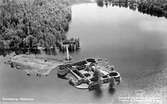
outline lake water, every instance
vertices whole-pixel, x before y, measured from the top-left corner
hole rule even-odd
[[[91,3],[92,4],[88,4],[74,5],[72,8],[73,18],[72,16],[72,21],[69,33],[70,36],[74,36],[76,35],[80,37],[81,45],[81,49],[77,56],[74,53],[74,57],[99,57],[108,58],[115,66],[116,64],[117,69],[125,79],[136,79],[146,75],[155,71],[159,71],[164,69],[166,64],[167,40],[167,28],[166,30],[167,24],[167,20],[164,18],[153,17],[145,14],[140,13],[137,11],[133,11],[127,8],[111,7],[113,6],[103,8]]]
[[[103,7],[98,7],[96,3],[87,3],[85,4],[78,4],[72,6],[72,20],[69,31],[67,35],[70,37],[77,36],[80,38],[81,45],[81,49],[79,52],[71,54],[73,58],[77,59],[91,57],[96,57],[107,58],[111,64],[115,64],[116,68],[120,73],[122,77],[122,83],[114,90],[110,91],[106,88],[102,88],[102,92],[94,91],[90,92],[86,90],[79,90],[74,88],[68,84],[68,82],[62,79],[58,79],[56,75],[56,71],[52,72],[50,76],[46,77],[39,78],[31,77],[27,77],[24,72],[11,69],[11,68],[1,63],[0,72],[0,97],[11,97],[18,98],[20,97],[27,98],[25,97],[34,98],[34,102],[27,102],[34,104],[42,103],[46,104],[50,102],[68,104],[81,104],[90,103],[88,104],[96,103],[103,104],[107,103],[112,104],[126,104],[126,102],[122,102],[119,98],[122,96],[133,95],[136,90],[147,88],[149,84],[154,83],[144,79],[149,77],[149,75],[153,75],[165,69],[167,64],[167,19],[162,17],[160,18],[140,13],[137,11],[133,11],[127,8],[120,8],[115,6]]]

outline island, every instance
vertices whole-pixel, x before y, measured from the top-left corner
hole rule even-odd
[[[82,89],[86,89],[93,90],[100,86],[104,84],[108,84],[109,87],[112,88],[116,85],[119,85],[121,78],[120,73],[116,71],[114,65],[111,65],[107,64],[106,60],[104,60],[100,58],[88,58],[84,60],[78,61],[74,61],[68,60],[58,59],[58,57],[52,58],[54,57],[42,57],[42,56],[19,54],[21,55],[13,55],[9,56],[5,63],[9,64],[12,68],[18,69],[16,70],[21,70],[25,72],[27,76],[31,76],[34,75],[38,77],[44,76],[48,76],[52,70],[53,71],[56,70],[57,72],[57,77],[63,79],[68,80],[69,84],[75,87],[76,88]]]

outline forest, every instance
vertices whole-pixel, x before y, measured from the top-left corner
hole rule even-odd
[[[36,49],[40,47],[40,48],[47,49],[52,49],[58,47],[61,43],[67,39],[66,34],[67,30],[68,31],[72,13],[71,9],[71,5],[83,2],[90,2],[90,0],[3,0],[3,5],[0,5],[0,49],[4,50],[5,49],[15,50],[22,49]],[[102,6],[101,7],[110,5],[115,6],[123,7],[127,8],[128,7],[132,10],[136,10],[136,9],[140,12],[155,16],[162,17],[166,17],[167,19],[167,1],[165,0],[95,0],[98,6]],[[60,47],[60,51],[61,49],[63,47]]]
[[[56,43],[62,41],[66,39],[66,35],[64,34],[68,31],[70,20],[71,22],[71,10],[69,2],[66,0],[37,0],[31,1],[33,0],[27,0],[23,2],[19,3],[18,1],[12,0],[4,0],[3,5],[0,6],[0,49],[12,49],[14,50],[27,48],[32,49],[40,47],[47,48],[52,48],[56,47]]]
[[[107,7],[112,5],[113,6],[117,6],[121,7],[130,8],[132,10],[137,10],[142,13],[152,15],[152,16],[163,17],[167,18],[167,1],[165,0],[96,0],[97,5],[101,7]]]

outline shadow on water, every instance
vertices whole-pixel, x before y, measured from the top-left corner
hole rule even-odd
[[[95,88],[93,92],[96,99],[97,98],[101,98],[103,94],[102,90],[100,86],[99,86]]]
[[[93,91],[95,98],[101,98],[103,96],[103,92],[101,88],[99,87],[97,88]],[[109,87],[108,92],[110,95],[114,95],[116,91],[116,89],[114,88],[110,88]]]
[[[14,52],[16,55],[23,54],[28,54],[26,53],[31,54],[36,54],[34,55],[40,54],[53,55],[57,55],[57,50],[55,49],[46,49],[42,50],[36,49],[31,49],[29,50],[25,48],[26,49],[0,49],[0,57],[1,55],[5,57],[6,56]]]
[[[108,91],[110,95],[113,95],[116,91],[116,89],[114,88],[109,88]]]

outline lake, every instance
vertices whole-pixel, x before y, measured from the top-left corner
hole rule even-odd
[[[110,91],[105,87],[102,88],[102,92],[94,91],[82,90],[76,89],[69,85],[67,81],[57,78],[56,71],[52,72],[50,76],[46,77],[39,78],[31,77],[27,77],[24,72],[11,69],[11,68],[1,63],[0,72],[0,97],[12,97],[17,98],[21,97],[26,98],[34,98],[34,101],[27,103],[38,104],[50,104],[54,103],[77,104],[83,104],[87,103],[90,104],[94,103],[99,104],[129,104],[129,102],[122,102],[119,97],[130,96],[136,96],[136,91],[141,90],[148,88],[150,84],[155,82],[149,80],[149,76],[153,76],[165,69],[167,65],[167,20],[163,17],[160,18],[141,13],[136,10],[132,10],[128,8],[125,8],[117,6],[100,7],[95,3],[83,3],[83,4],[72,5],[72,20],[69,31],[67,34],[68,37],[76,36],[80,38],[81,48],[79,52],[73,53],[70,55],[75,59],[82,59],[90,57],[94,57],[107,58],[110,64],[114,64],[116,66],[116,70],[121,73],[122,79],[121,84],[114,89]],[[146,91],[147,93],[151,92],[151,89]],[[1,56],[1,60],[3,59]],[[4,103],[8,104],[8,102]]]

